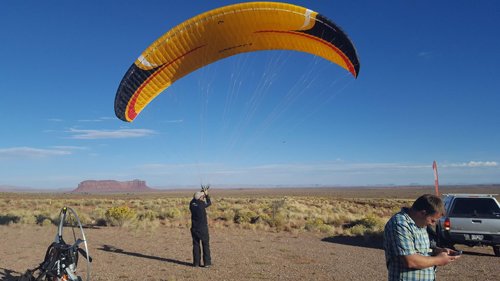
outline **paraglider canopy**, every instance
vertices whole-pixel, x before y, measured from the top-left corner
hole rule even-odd
[[[319,56],[344,68],[355,77],[359,75],[360,64],[356,48],[346,33],[331,20],[314,11],[290,4],[269,2],[252,2],[232,5],[206,12],[184,22],[167,32],[144,51],[128,70],[120,84],[115,99],[115,114],[121,120],[131,122],[151,100],[177,80],[200,68],[227,57],[243,53],[266,50],[291,50],[305,52]]]

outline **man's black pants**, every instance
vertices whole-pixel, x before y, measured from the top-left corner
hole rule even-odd
[[[201,255],[200,240],[201,241],[203,249],[203,259],[204,265],[208,265],[211,264],[210,250],[209,245],[209,238],[208,229],[206,230],[201,230],[191,229],[191,231],[193,242],[193,264],[194,266],[198,266],[200,265]]]

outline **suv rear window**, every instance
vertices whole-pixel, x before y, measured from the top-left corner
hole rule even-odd
[[[454,201],[452,210],[449,216],[452,217],[471,217],[494,218],[500,218],[500,208],[492,198],[456,198]]]

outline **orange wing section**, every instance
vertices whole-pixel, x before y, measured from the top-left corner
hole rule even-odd
[[[227,6],[204,13],[186,21],[170,30],[147,48],[129,69],[120,84],[115,99],[115,115],[122,120],[131,122],[150,101],[177,80],[202,67],[222,59],[242,53],[265,50],[292,50],[310,53],[336,63],[357,77],[359,72],[359,58],[355,47],[345,32],[329,19],[308,9],[290,4],[267,2],[252,2]]]

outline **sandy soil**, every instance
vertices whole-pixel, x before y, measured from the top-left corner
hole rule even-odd
[[[214,267],[208,269],[191,267],[191,242],[189,230],[185,228],[167,228],[161,225],[153,233],[146,231],[133,232],[123,228],[111,227],[94,228],[85,230],[89,246],[89,252],[93,260],[91,264],[91,280],[281,280],[385,280],[387,275],[381,241],[366,241],[365,239],[342,237],[329,238],[319,234],[256,231],[239,229],[211,229],[211,248]],[[14,280],[27,269],[36,267],[43,259],[47,247],[53,240],[57,231],[55,227],[27,226],[0,226],[0,280]],[[500,258],[494,256],[491,247],[477,248],[457,247],[465,251],[462,257],[452,264],[438,268],[438,280],[500,280],[500,273],[498,269]],[[86,264],[84,259],[80,259],[79,274],[86,278]],[[70,233],[68,229],[65,235],[72,238]]]
[[[386,280],[387,273],[382,242],[350,237],[327,237],[323,234],[304,232],[296,234],[285,232],[257,231],[242,229],[210,229],[213,267],[208,269],[192,267],[192,247],[189,228],[169,228],[162,225],[154,231],[131,231],[125,228],[105,227],[84,229],[92,259],[90,280],[277,280]],[[0,225],[0,281],[14,280],[26,270],[35,268],[43,259],[47,248],[54,240],[57,230],[55,226],[15,226]],[[340,188],[241,190],[212,190],[213,198],[225,196],[246,197],[262,197],[307,196],[347,198],[416,198],[425,193],[434,193],[433,187],[409,187],[405,188]],[[463,256],[452,264],[437,269],[437,280],[500,280],[500,257],[494,257],[492,247],[470,247],[457,245],[457,249],[465,251]],[[488,186],[471,186],[441,187],[441,193],[491,193],[500,194],[500,185]],[[24,194],[30,198],[82,197],[82,195]],[[160,194],[167,197],[192,196],[192,191],[171,191]],[[86,280],[86,261],[81,257],[77,272]],[[109,194],[114,198],[135,196],[157,196],[152,194],[130,195]],[[65,241],[73,242],[70,228],[65,228]],[[19,194],[4,193],[3,195],[16,200]]]

